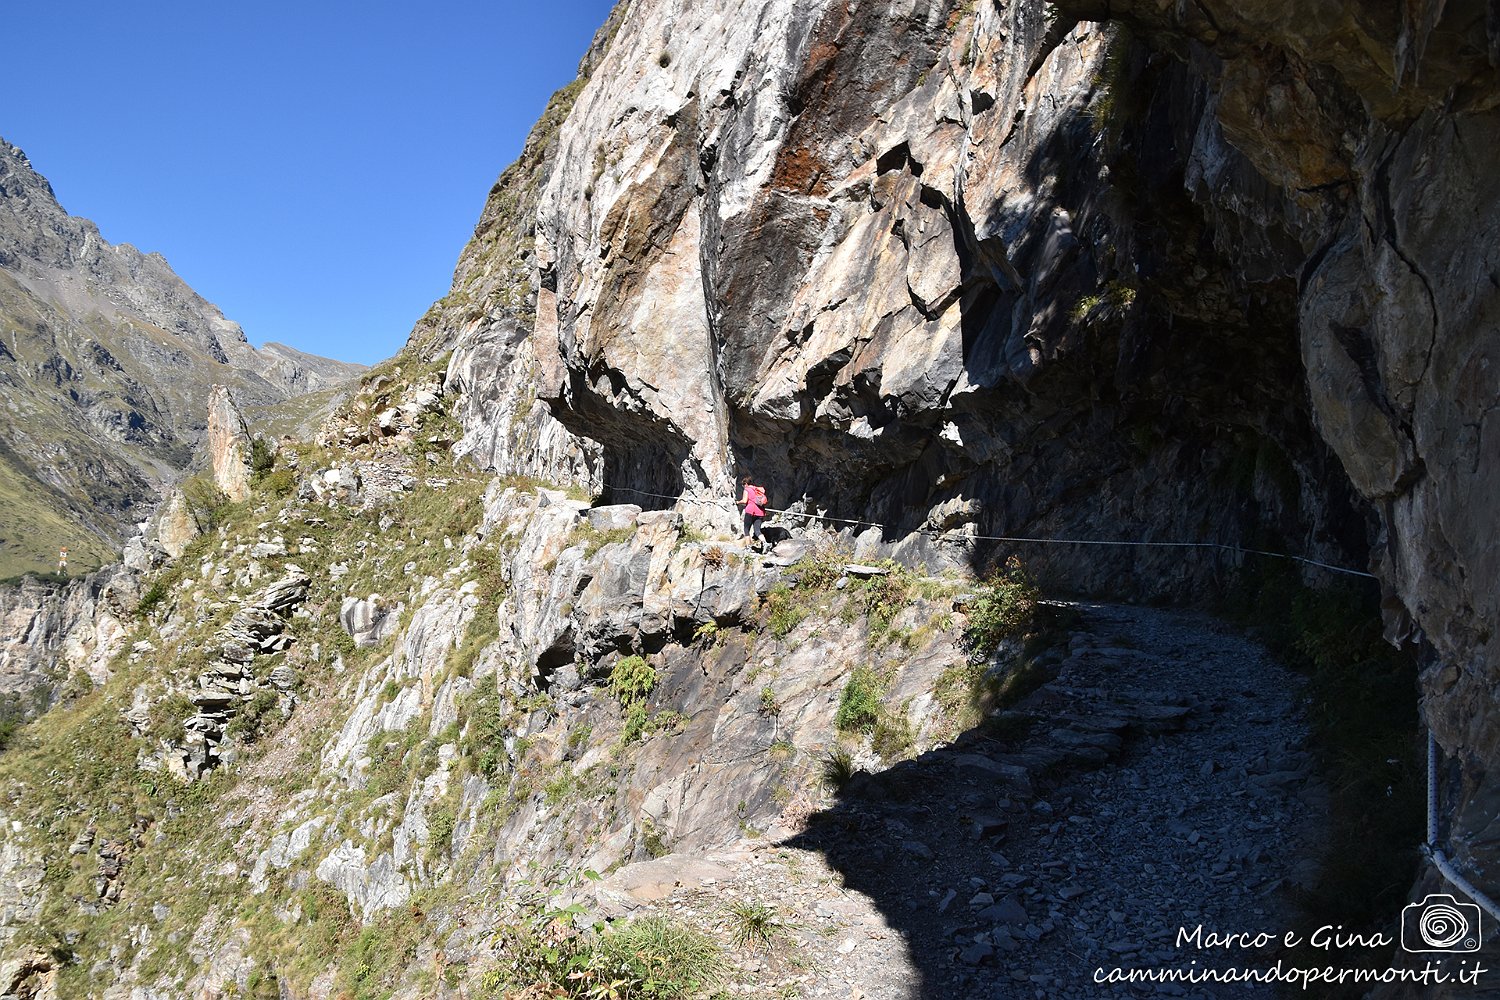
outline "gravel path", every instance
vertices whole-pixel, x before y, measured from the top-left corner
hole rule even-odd
[[[1311,846],[1298,838],[1322,809],[1298,712],[1296,679],[1254,644],[1208,616],[1136,607],[1086,604],[1066,643],[1039,658],[1052,679],[1014,709],[952,745],[874,775],[861,775],[801,833],[782,842],[748,840],[703,859],[668,858],[632,869],[656,907],[703,926],[730,944],[743,975],[733,995],[747,997],[837,997],[843,1000],[1072,1000],[1105,996],[1274,997],[1269,985],[1096,982],[1108,970],[1254,967],[1274,960],[1274,948],[1177,947],[1178,932],[1281,934],[1293,928],[1285,888],[1314,874]],[[776,917],[768,943],[736,941],[735,906],[758,905]]]
[[[849,885],[872,899],[885,921],[906,937],[921,985],[888,973],[839,984],[836,977],[804,995],[888,997],[1081,998],[1105,995],[1274,996],[1272,986],[1096,983],[1095,970],[1252,965],[1269,960],[1269,950],[1176,948],[1179,929],[1281,934],[1292,927],[1283,888],[1315,873],[1306,860],[1313,852],[1297,838],[1318,807],[1293,676],[1254,644],[1208,616],[1138,607],[1079,604],[1080,619],[1066,648],[1049,654],[1055,677],[1003,721],[1000,729],[1026,735],[996,739],[979,736],[874,777],[819,818],[795,844],[821,850]]]

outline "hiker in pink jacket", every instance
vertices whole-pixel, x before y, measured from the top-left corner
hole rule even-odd
[[[742,479],[743,494],[737,505],[743,506],[743,529],[745,536],[755,540],[758,546],[761,541],[761,524],[765,515],[765,505],[767,501],[767,495],[764,487],[752,484],[750,475],[745,475]]]

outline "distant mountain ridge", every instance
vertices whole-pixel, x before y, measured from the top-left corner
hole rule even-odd
[[[162,255],[103,240],[94,222],[68,214],[20,149],[0,138],[0,400],[9,418],[0,426],[0,577],[53,566],[58,546],[69,545],[79,565],[105,560],[122,532],[156,496],[159,486],[185,467],[203,431],[208,392],[213,383],[225,384],[242,405],[265,407],[301,394],[332,389],[364,370],[363,366],[317,357],[277,343],[254,349],[242,329],[178,277]]]

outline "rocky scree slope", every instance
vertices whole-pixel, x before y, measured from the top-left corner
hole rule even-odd
[[[618,497],[726,495],[735,474],[751,468],[782,503],[805,494],[832,513],[882,522],[862,549],[940,565],[983,564],[992,551],[965,536],[1010,534],[1208,541],[1273,546],[1373,570],[1383,582],[1389,637],[1423,648],[1423,712],[1449,758],[1442,830],[1463,865],[1488,885],[1500,734],[1487,693],[1495,681],[1493,479],[1500,467],[1492,433],[1500,200],[1485,164],[1497,145],[1496,29],[1483,4],[1057,3],[824,4],[636,2],[629,5],[559,130],[534,217],[520,209],[536,306],[528,331],[508,312],[506,357],[541,379],[488,384],[488,401],[462,414],[466,441],[497,468],[544,454],[560,471],[580,461]],[[1026,553],[1043,580],[1094,593],[1187,597],[1222,585],[1219,556],[1051,546]],[[428,342],[452,346],[454,375],[480,385],[491,353],[462,326],[427,332]],[[528,425],[509,418],[539,400],[574,441],[538,451]],[[455,288],[481,273],[472,262],[456,276]]]
[[[9,512],[0,535],[0,579],[55,568],[58,546],[70,546],[74,568],[101,566],[164,483],[178,476],[204,432],[203,418],[211,384],[231,387],[242,405],[272,402],[342,384],[364,367],[320,358],[275,343],[253,349],[241,329],[180,280],[161,256],[104,241],[94,223],[67,214],[22,151],[0,139],[0,391],[9,415],[0,434],[0,496]]]

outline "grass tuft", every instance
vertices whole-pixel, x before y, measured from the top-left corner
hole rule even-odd
[[[729,909],[731,937],[738,947],[754,952],[770,947],[775,937],[782,929],[783,925],[774,909],[762,903],[747,901],[739,901],[732,904]]]
[[[824,786],[836,792],[842,790],[852,779],[857,772],[852,755],[847,749],[841,746],[834,746],[823,758],[821,769],[821,779]]]

